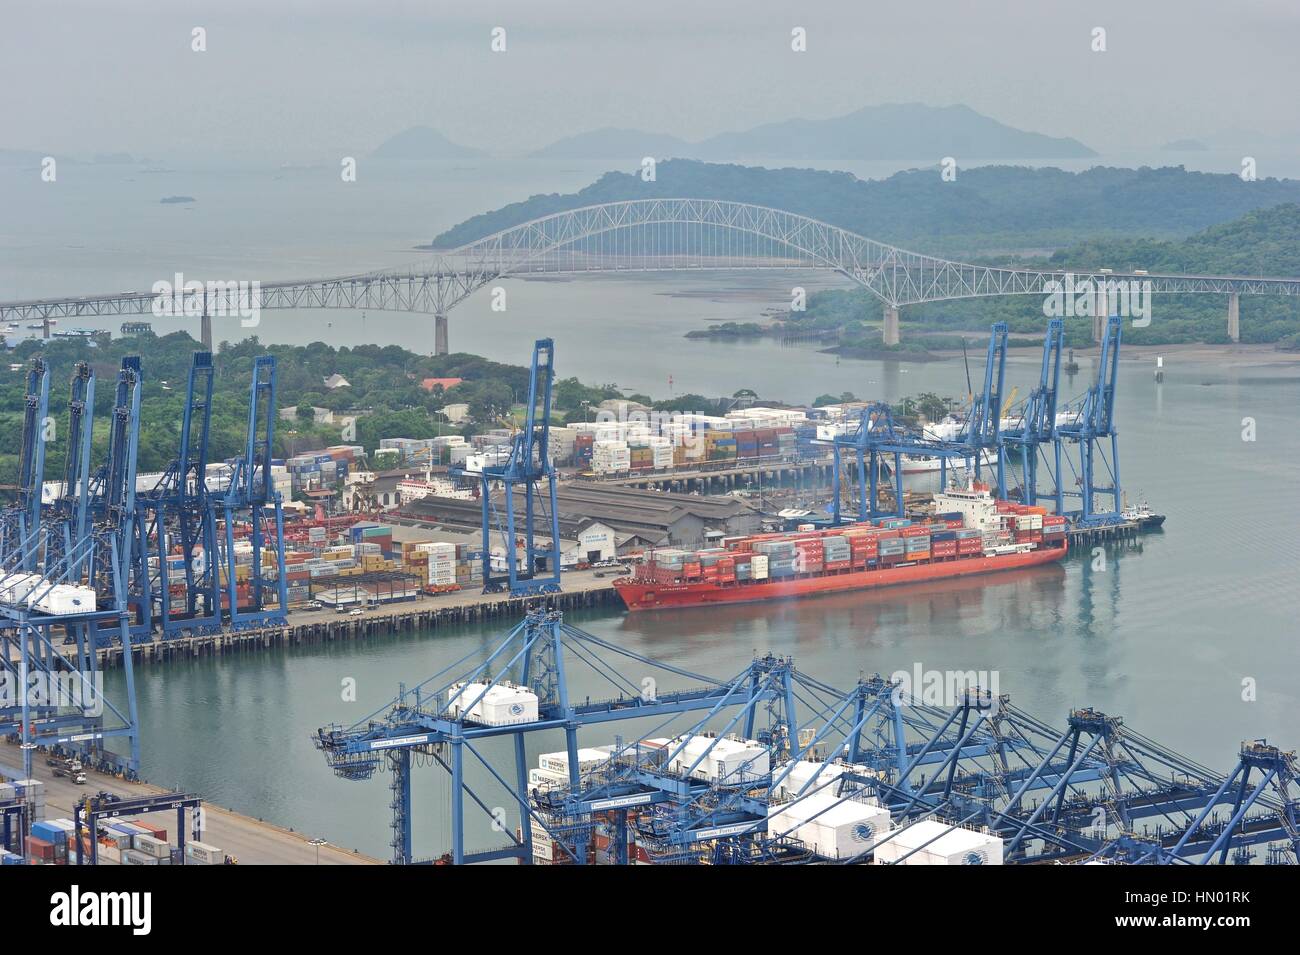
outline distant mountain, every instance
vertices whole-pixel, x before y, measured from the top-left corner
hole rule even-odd
[[[1180,237],[1258,209],[1300,201],[1300,181],[1267,179],[1246,183],[1238,175],[1188,172],[1181,167],[1127,169],[1098,167],[1076,174],[1053,168],[989,166],[960,171],[955,181],[943,182],[936,167],[902,172],[884,180],[863,181],[847,173],[790,168],[776,169],[671,159],[658,164],[653,183],[634,173],[611,172],[576,193],[539,195],[469,219],[433,239],[433,247],[451,248],[545,215],[599,203],[644,198],[690,197],[748,202],[806,215],[869,237],[935,255],[1038,254],[1102,236]]]
[[[454,143],[441,133],[429,127],[417,126],[403,131],[386,140],[371,153],[372,158],[399,160],[430,160],[476,158],[486,155],[483,151]]]
[[[531,154],[535,158],[625,160],[652,156],[658,159],[691,156],[697,151],[695,146],[684,140],[671,135],[650,133],[633,129],[603,128],[561,139]]]
[[[565,138],[533,154],[538,157],[608,159],[651,156],[731,161],[757,159],[845,159],[876,160],[954,157],[958,160],[1086,158],[1097,154],[1079,141],[1019,130],[980,114],[966,106],[932,107],[921,104],[893,104],[865,107],[846,116],[823,120],[796,119],[762,125],[746,131],[719,134],[694,144],[670,135],[623,129],[604,129]]]
[[[953,156],[958,160],[1086,158],[1097,154],[1075,139],[1051,137],[1006,126],[965,106],[933,107],[917,104],[891,104],[864,108],[846,116],[827,120],[794,120],[764,125],[748,131],[715,136],[701,143],[703,158],[864,159],[894,159]]]

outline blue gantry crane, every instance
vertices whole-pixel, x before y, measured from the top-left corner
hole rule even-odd
[[[163,639],[219,631],[223,619],[219,578],[217,519],[219,502],[210,491],[206,482],[214,373],[210,352],[195,352],[189,370],[177,457],[168,465],[157,485],[139,497],[145,540],[150,543],[156,568],[151,569],[158,621]],[[182,582],[183,590],[173,594],[173,581]],[[169,547],[179,547],[179,556],[169,555]]]
[[[6,508],[0,516],[0,546],[5,554],[23,550],[23,541],[34,537],[40,525],[45,452],[46,448],[50,378],[50,371],[44,359],[38,356],[32,359],[27,372],[24,402],[24,417],[20,448],[16,503]],[[24,570],[34,570],[35,553],[26,553]]]
[[[563,732],[571,783],[579,784],[578,733],[582,727],[631,719],[661,719],[689,711],[710,710],[751,685],[749,670],[738,681],[720,682],[635,653],[564,623],[560,614],[540,607],[532,609],[480,663],[448,679],[469,657],[459,660],[408,691],[404,686],[391,704],[348,727],[334,725],[320,728],[312,738],[338,776],[348,779],[368,779],[381,765],[392,771],[394,862],[412,863],[411,768],[413,756],[427,758],[447,772],[451,780],[449,861],[457,864],[511,858],[531,860],[534,824],[545,826],[545,821],[529,803],[525,739],[532,733],[557,730]],[[492,785],[520,821],[518,836],[498,825],[490,830],[499,836],[497,845],[475,849],[466,843],[466,803],[492,820],[498,797],[481,798],[467,774],[468,760],[476,760],[484,785]],[[480,707],[503,689],[524,709],[514,716],[486,717]],[[602,688],[598,698],[581,693],[574,687],[575,670]],[[490,756],[506,745],[515,765],[509,770],[492,767]],[[575,828],[573,854],[585,856],[590,826]],[[657,682],[673,678],[689,681],[691,688],[660,693]],[[636,666],[636,679],[621,674],[615,664]],[[527,693],[535,699],[535,711],[527,712]]]
[[[1100,349],[1097,378],[1080,399],[1062,411],[1063,421],[1056,427],[1056,439],[1060,445],[1057,453],[1063,457],[1073,479],[1073,485],[1066,486],[1065,475],[1058,468],[1055,492],[1057,513],[1068,515],[1076,526],[1089,527],[1121,522],[1122,496],[1117,429],[1115,419],[1115,399],[1122,325],[1118,315],[1107,319]],[[1067,498],[1079,502],[1077,507],[1068,506]]]
[[[40,687],[41,693],[23,692],[0,711],[0,724],[19,739],[29,777],[33,750],[41,746],[78,756],[95,768],[133,775],[138,771],[140,751],[132,662],[132,628],[141,607],[132,583],[143,567],[135,505],[141,381],[138,359],[127,357],[119,371],[109,436],[108,461],[92,474],[90,467],[91,414],[93,409],[93,375],[82,365],[75,370],[70,408],[69,462],[63,496],[52,504],[46,519],[27,522],[27,534],[19,541],[6,540],[0,559],[0,626],[6,651],[0,660],[8,678],[21,687]],[[98,649],[112,638],[121,643],[126,700],[120,704],[107,698],[98,666]],[[44,419],[28,414],[23,435],[24,446],[51,438]],[[39,465],[28,473],[39,504],[41,477]],[[106,745],[110,739],[125,740],[127,751],[120,754]],[[68,479],[79,489],[80,501],[71,501]]]
[[[655,863],[784,864],[866,862],[892,841],[890,863],[904,862],[955,829],[974,830],[1007,863],[1110,861],[1184,863],[1242,861],[1252,846],[1268,845],[1270,861],[1300,860],[1295,755],[1261,741],[1243,745],[1236,771],[1224,778],[1129,729],[1122,720],[1089,708],[1071,710],[1065,730],[1055,729],[980,686],[909,686],[902,678],[867,677],[845,692],[800,672],[791,659],[762,654],[731,679],[715,680],[636,654],[564,623],[557,613],[535,607],[484,660],[476,650],[352,727],[322,727],[312,738],[336,773],[346,779],[368,778],[383,767],[392,771],[394,862],[414,862],[411,825],[411,760],[430,761],[450,775],[448,863],[533,859],[532,842],[541,837],[562,862],[587,863],[597,833],[610,833],[611,861],[625,864],[630,832]],[[530,780],[525,741],[550,731],[564,736],[560,781]],[[852,848],[809,838],[802,824],[850,810]],[[639,726],[644,736],[580,749],[579,733],[605,723]],[[643,674],[688,681],[683,688],[666,692]],[[487,706],[502,690],[520,709]],[[963,865],[994,861],[981,849],[968,853]],[[468,821],[470,803],[490,822],[481,827]],[[520,821],[512,836],[503,805]],[[475,832],[495,844],[469,847]],[[616,687],[617,696],[591,693],[596,687]],[[621,673],[631,663],[638,680]],[[530,693],[537,709],[521,704]]]
[[[233,463],[229,486],[220,503],[224,517],[224,597],[229,607],[227,619],[232,628],[241,629],[285,622],[287,612],[287,585],[284,571],[283,507],[271,475],[276,409],[276,362],[274,356],[262,355],[253,360],[245,450]],[[248,603],[240,607],[234,530],[237,521],[246,516],[248,522],[251,565]],[[268,543],[273,551],[273,574],[265,573],[262,554]]]
[[[977,395],[972,396],[971,405],[962,430],[955,442],[968,448],[975,478],[982,479],[984,467],[990,456],[999,454],[1008,334],[1008,325],[1004,322],[997,322],[991,326],[985,366],[982,391]]]
[[[935,456],[940,459],[941,486],[947,486],[948,462],[952,459],[966,459],[970,453],[970,447],[963,442],[937,440],[925,436],[919,429],[906,427],[895,422],[893,410],[887,403],[870,403],[861,410],[857,424],[851,432],[834,437],[831,441],[833,455],[831,521],[834,526],[853,521],[864,521],[887,515],[900,516],[904,515],[903,455]],[[886,468],[893,474],[893,508],[886,509],[880,499],[881,477]],[[846,517],[841,510],[846,489],[856,504],[856,514]]]
[[[125,356],[117,375],[104,461],[93,461],[95,373],[88,363],[77,363],[72,374],[64,474],[54,494],[41,506],[45,445],[55,437],[48,414],[49,368],[38,358],[29,370],[17,503],[0,513],[0,633],[5,645],[0,664],[11,686],[35,682],[49,689],[44,697],[28,697],[0,709],[0,731],[17,735],[28,757],[37,746],[80,757],[90,766],[133,776],[139,769],[140,747],[132,652],[133,643],[229,627],[239,628],[283,622],[287,600],[283,568],[283,523],[281,502],[270,473],[275,411],[275,360],[265,355],[253,361],[246,440],[224,493],[214,493],[206,483],[213,377],[212,355],[201,351],[192,361],[178,453],[155,488],[136,493],[142,375],[139,357]],[[98,650],[119,646],[125,699],[109,699],[104,692]],[[248,563],[237,557],[236,532],[249,549]],[[247,595],[241,592],[243,566],[248,566]],[[121,752],[109,748],[111,739],[126,742]],[[274,567],[263,565],[268,548]]]
[[[560,591],[560,543],[555,471],[548,448],[553,378],[554,344],[550,338],[535,341],[530,374],[524,428],[514,436],[508,461],[500,465],[484,465],[480,479],[482,515],[482,572],[484,593],[508,591],[511,596],[526,596]],[[500,538],[504,551],[505,573],[495,571],[492,564],[493,534]],[[539,521],[545,521],[548,539],[539,539]],[[499,501],[492,492],[498,484],[503,492]],[[523,512],[522,535],[519,521],[521,504]],[[524,553],[522,565],[519,558],[520,543]]]
[[[856,503],[857,514],[848,520],[866,520],[885,515],[904,516],[904,455],[939,459],[940,487],[947,487],[951,461],[961,462],[968,472],[980,479],[984,466],[997,460],[1000,471],[1002,454],[1001,417],[1005,379],[1007,324],[1001,322],[992,324],[981,393],[972,396],[968,413],[959,433],[951,440],[932,437],[920,429],[896,423],[893,410],[887,403],[870,403],[862,409],[853,431],[831,439],[833,458],[831,521],[837,526],[845,521],[841,503],[846,491]],[[887,510],[879,503],[880,477],[885,471],[892,475],[894,507]]]
[[[1020,410],[1018,423],[1014,422],[1001,433],[997,469],[998,498],[1006,500],[1013,489],[1008,486],[1008,476],[1016,478],[1020,501],[1033,506],[1039,502],[1040,466],[1046,469],[1051,488],[1049,495],[1054,501],[1058,514],[1063,510],[1059,477],[1062,461],[1061,445],[1057,439],[1056,424],[1064,329],[1063,319],[1051,319],[1048,324],[1044,340],[1039,382],[1029,395]]]

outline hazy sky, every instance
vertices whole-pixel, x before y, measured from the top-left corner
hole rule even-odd
[[[1095,0],[1085,3],[1056,0],[811,0],[782,3],[765,0],[534,0],[527,2],[188,0],[0,0],[0,147],[86,155],[117,150],[155,157],[212,154],[301,160],[367,153],[391,134],[413,125],[431,125],[459,142],[501,153],[523,153],[569,134],[605,126],[631,127],[695,138],[796,116],[823,118],[886,102],[963,103],[1015,127],[1078,138],[1104,153],[1149,147],[1171,139],[1252,130],[1293,140],[1300,137],[1298,0]],[[808,52],[791,52],[790,30],[806,28]],[[490,30],[505,27],[507,52],[490,52]],[[207,52],[191,52],[191,29],[207,29]],[[1107,52],[1090,50],[1093,27],[1107,30]]]

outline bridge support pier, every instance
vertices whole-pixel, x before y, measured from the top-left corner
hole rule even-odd
[[[200,336],[202,349],[210,353],[213,351],[213,338],[211,317],[206,308],[201,318],[201,327]]]
[[[1234,292],[1229,295],[1227,322],[1227,332],[1231,341],[1235,343],[1240,341],[1239,312],[1240,293]]]
[[[1104,336],[1105,329],[1110,312],[1108,289],[1104,283],[1097,290],[1094,297],[1093,310],[1092,336],[1094,344],[1100,344]]]
[[[435,356],[445,355],[449,354],[448,329],[448,318],[446,313],[435,313],[435,347],[434,352]]]
[[[896,345],[900,343],[899,309],[895,306],[886,304],[883,311],[883,344],[888,345]]]

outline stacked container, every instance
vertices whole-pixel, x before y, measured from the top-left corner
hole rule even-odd
[[[626,442],[621,440],[596,440],[592,448],[592,470],[598,474],[621,473],[629,471],[632,463],[631,452]]]
[[[848,538],[841,535],[827,535],[822,538],[824,567],[827,572],[837,572],[851,569],[851,548]]]

